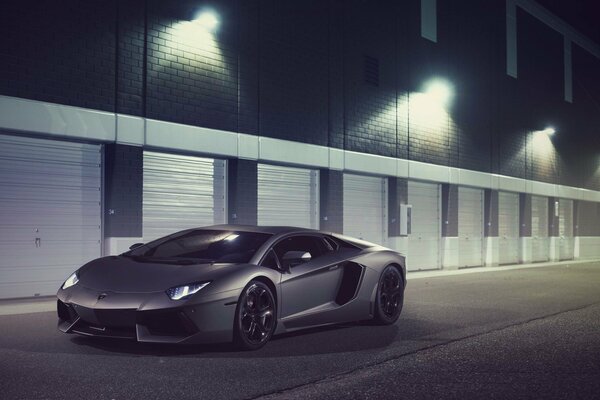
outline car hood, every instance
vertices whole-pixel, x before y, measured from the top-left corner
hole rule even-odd
[[[207,280],[214,280],[220,275],[234,268],[243,266],[239,264],[198,264],[180,265],[173,263],[146,261],[140,261],[133,258],[118,256],[111,256],[95,260],[82,267],[79,272],[79,284],[87,288],[106,291],[129,293],[154,292],[163,291],[175,286]]]

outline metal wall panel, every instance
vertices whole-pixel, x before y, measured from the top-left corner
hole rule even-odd
[[[532,206],[532,227],[531,231],[532,241],[532,262],[541,262],[549,260],[548,218],[548,200],[546,197],[538,196],[532,196],[531,200]]]
[[[574,258],[574,248],[573,225],[573,200],[559,199],[559,256],[560,260],[570,260]]]
[[[499,247],[499,264],[515,264],[519,262],[519,194],[507,192],[499,192],[498,207],[498,225]]]
[[[319,229],[319,190],[318,186],[319,178],[317,170],[287,167],[265,164],[258,164],[257,174],[258,186],[258,208],[257,213],[258,225],[267,226],[278,225],[302,227],[315,229]]]
[[[30,297],[36,295],[54,295],[62,282],[75,270],[88,261],[101,256],[101,145],[95,145],[0,135],[0,256],[0,298]]]
[[[459,245],[459,267],[464,267],[479,266],[483,265],[483,240],[484,236],[483,227],[483,202],[484,194],[483,190],[463,187],[459,187],[458,195],[459,203],[458,211],[459,213],[458,227]]]
[[[407,259],[407,270],[419,270],[436,269],[440,268],[441,262],[441,226],[440,203],[440,186],[436,184],[408,181],[408,203],[412,205],[411,216],[411,233],[408,238]]]
[[[344,234],[363,239],[378,244],[385,245],[387,242],[387,179],[378,177],[366,176],[350,174],[344,174],[343,187],[343,226]]]
[[[225,161],[217,159],[144,151],[143,191],[143,238],[145,242],[182,230],[191,228],[226,223],[225,175]]]

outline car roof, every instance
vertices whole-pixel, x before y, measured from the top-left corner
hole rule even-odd
[[[232,224],[221,224],[219,225],[215,225],[198,228],[199,229],[231,230],[237,231],[248,232],[265,233],[274,234],[281,234],[297,232],[315,232],[326,233],[318,230],[297,227],[287,226],[256,226],[252,225]]]

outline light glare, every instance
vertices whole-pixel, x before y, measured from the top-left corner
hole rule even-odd
[[[63,284],[62,289],[66,289],[77,284],[79,280],[77,274],[77,272],[74,272],[73,274],[69,276],[69,277]]]
[[[446,81],[441,79],[434,79],[425,84],[424,92],[430,99],[438,104],[443,105],[447,105],[450,101],[453,95],[453,91],[450,84]]]
[[[555,134],[556,130],[552,127],[548,127],[541,131],[541,133],[547,134],[545,135],[551,136]]]
[[[214,31],[218,27],[219,21],[215,13],[208,11],[204,11],[197,16],[192,22],[200,26],[210,32]]]

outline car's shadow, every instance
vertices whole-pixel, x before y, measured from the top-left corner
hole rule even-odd
[[[307,329],[275,336],[266,346],[259,350],[246,352],[238,351],[230,344],[190,345],[157,344],[153,343],[140,343],[129,340],[121,340],[75,336],[70,339],[72,343],[78,346],[89,347],[107,352],[125,354],[163,356],[197,356],[206,355],[212,358],[219,357],[227,358],[299,356],[304,355],[362,351],[385,347],[395,340],[398,330],[398,325],[382,326],[373,326],[367,323],[356,323],[336,325]]]
[[[445,324],[419,319],[413,319],[408,316],[400,319],[396,324],[387,326],[379,326],[368,322],[360,322],[327,326],[302,330],[273,337],[265,347],[257,351],[241,352],[233,348],[231,344],[189,345],[158,344],[152,343],[140,343],[129,340],[120,340],[75,336],[71,338],[71,342],[78,346],[91,348],[114,354],[130,354],[144,356],[172,356],[193,357],[204,356],[213,358],[278,357],[365,351],[383,349],[398,340],[414,340],[424,335],[432,334],[453,328]]]

